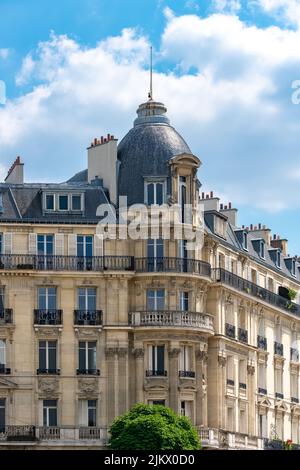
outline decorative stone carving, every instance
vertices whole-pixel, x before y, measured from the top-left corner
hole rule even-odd
[[[42,284],[43,283],[45,285],[51,285],[53,284],[53,280],[50,278],[43,278]]]
[[[166,377],[155,377],[151,378],[146,378],[144,381],[144,388],[146,391],[153,390],[162,390],[167,391],[169,388],[168,382],[168,378]]]
[[[57,378],[51,377],[40,377],[38,380],[38,385],[40,393],[47,395],[52,396],[58,393],[59,387],[59,381]]]
[[[99,333],[101,332],[101,328],[99,325],[96,327],[90,328],[82,326],[83,327],[75,327],[74,330],[77,337],[81,340],[98,340],[99,338]]]
[[[49,338],[55,338],[59,337],[62,331],[62,328],[53,326],[51,327],[47,326],[43,326],[39,325],[40,326],[35,326],[35,331],[38,337]]]
[[[249,375],[253,376],[255,372],[255,366],[251,365],[248,364],[247,367],[247,371]]]
[[[137,296],[140,296],[142,294],[142,290],[141,285],[139,282],[135,282],[135,292]]]
[[[226,356],[220,355],[218,355],[218,364],[222,367],[224,367],[226,364]]]
[[[178,389],[181,391],[183,390],[187,390],[195,392],[197,390],[195,386],[195,379],[190,378],[186,378],[184,379],[179,379]]]
[[[177,358],[179,356],[181,349],[179,348],[174,348],[170,350],[169,351],[168,353],[170,358]]]
[[[153,279],[151,283],[151,287],[156,288],[162,287],[162,283],[158,280]]]
[[[126,357],[128,353],[128,348],[124,347],[120,347],[122,348],[118,348],[117,353],[119,358],[126,358]]]
[[[196,351],[196,359],[199,360],[203,361],[205,363],[209,362],[208,361],[208,355],[206,351],[202,350],[198,351]]]
[[[143,351],[145,350],[141,348],[137,348],[133,350],[133,354],[136,359],[139,359],[144,358],[145,351]]]
[[[105,354],[107,359],[113,359],[118,353],[118,348],[114,347],[109,347],[105,349]]]
[[[78,381],[78,386],[80,394],[84,395],[89,396],[96,394],[98,391],[98,382],[97,378],[80,378]]]

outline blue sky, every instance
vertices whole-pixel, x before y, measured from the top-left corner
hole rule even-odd
[[[205,191],[214,190],[225,203],[230,201],[239,208],[239,222],[246,225],[264,223],[276,233],[289,238],[290,254],[300,254],[298,235],[300,228],[300,200],[299,196],[300,174],[299,140],[300,130],[300,106],[292,103],[292,83],[300,78],[300,0],[254,0],[250,1],[228,0],[200,1],[192,0],[78,0],[42,1],[32,0],[0,0],[0,79],[6,82],[7,100],[5,106],[0,106],[0,180],[15,157],[20,154],[25,162],[26,181],[60,181],[86,166],[86,147],[94,137],[109,132],[121,138],[131,126],[137,105],[146,98],[148,85],[148,56],[150,42],[154,48],[154,82],[155,98],[165,102],[171,122],[185,138],[203,163],[199,175]]]

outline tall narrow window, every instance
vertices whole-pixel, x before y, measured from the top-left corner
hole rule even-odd
[[[165,304],[165,290],[163,289],[157,289],[153,290],[148,288],[147,293],[147,310],[152,311],[164,310]]]
[[[57,369],[57,345],[56,341],[39,341],[39,365],[38,374],[56,374],[60,372]]]
[[[0,433],[4,433],[5,431],[6,420],[5,405],[6,401],[5,398],[0,398]]]
[[[46,196],[45,205],[45,209],[48,210],[54,210],[55,206],[54,205],[54,194],[47,194]]]
[[[0,287],[0,319],[1,317],[1,312],[5,311],[4,310],[4,288],[2,287]]]
[[[39,269],[52,269],[53,267],[53,259],[52,257],[54,253],[54,237],[52,234],[46,235],[42,234],[38,234],[37,237],[37,245],[38,261],[38,265]]]
[[[164,196],[164,192],[165,182],[163,181],[148,181],[150,182],[146,182],[145,193],[145,203],[148,205],[162,205],[164,202],[165,197]]]
[[[81,211],[82,207],[81,206],[81,195],[72,195],[72,199],[71,197],[72,203],[72,210],[75,211]]]
[[[96,342],[82,341],[80,342],[79,343],[79,368],[78,373],[81,374],[95,374],[97,370],[96,367]]]
[[[258,392],[264,394],[268,393],[267,392],[266,388],[266,368],[265,364],[259,363],[258,364]]]
[[[227,430],[233,432],[234,430],[234,412],[232,407],[227,407]]]
[[[185,221],[185,212],[187,201],[187,192],[186,177],[184,176],[179,176],[179,204],[181,208],[181,222],[184,223]]]
[[[192,403],[194,402],[185,400],[180,402],[180,412],[181,416],[185,416],[190,418],[191,420],[192,416]]]
[[[79,288],[78,291],[78,306],[79,310],[91,311],[95,311],[96,309],[96,289],[94,288]]]
[[[299,398],[298,393],[298,374],[291,374],[291,378],[290,376],[291,382],[290,384],[291,388],[291,401],[295,403],[295,402],[297,403]]]
[[[246,368],[246,361],[244,360],[239,360],[239,388],[242,389],[246,389],[246,379],[247,375]]]
[[[149,363],[150,375],[160,376],[164,376],[165,374],[165,362],[164,358],[165,354],[165,346],[163,345],[151,345],[149,348]]]
[[[92,268],[93,245],[93,236],[89,235],[77,235],[77,253],[78,261],[77,266],[78,264],[78,269],[84,269],[91,270]]]
[[[0,373],[5,373],[6,363],[6,344],[5,340],[0,339]]]
[[[163,239],[148,239],[147,244],[147,257],[148,271],[151,272],[163,271],[164,263],[164,244]]]
[[[258,415],[259,429],[259,436],[262,438],[267,438],[268,436],[268,427],[267,414],[260,414]]]
[[[57,303],[56,302],[57,297],[56,292],[56,288],[54,287],[39,287],[38,290],[38,309],[41,310],[56,310]]]
[[[179,368],[180,366],[180,371],[185,372],[190,372],[191,370],[191,364],[192,350],[190,346],[184,345],[181,348],[180,355],[179,357],[180,361]],[[185,374],[180,374],[183,375]]]
[[[62,211],[67,211],[69,210],[69,206],[68,195],[60,195],[58,196],[59,200],[59,210]]]
[[[279,268],[281,268],[281,254],[280,250],[277,251],[276,262],[276,266]]]
[[[185,291],[180,291],[180,304],[179,306],[181,311],[188,311],[189,309],[189,292]]]
[[[43,426],[50,427],[55,426],[53,427],[57,426],[57,400],[43,400]]]

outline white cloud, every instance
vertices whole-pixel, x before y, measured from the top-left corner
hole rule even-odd
[[[247,25],[235,16],[216,14],[202,19],[195,15],[176,16],[167,9],[167,24],[161,40],[161,50],[155,55],[163,61],[167,61],[171,71],[167,73],[154,73],[154,97],[166,103],[171,122],[185,138],[203,163],[198,177],[208,188],[227,195],[233,203],[248,205],[274,212],[288,207],[297,208],[300,203],[297,196],[299,181],[285,178],[287,160],[290,168],[299,168],[298,138],[300,130],[300,107],[291,104],[291,85],[300,67],[299,32],[272,27],[263,29]],[[137,105],[147,99],[149,77],[148,68],[149,44],[147,38],[132,29],[125,29],[120,36],[104,40],[95,47],[84,47],[66,36],[51,35],[49,40],[38,45],[36,51],[25,58],[17,79],[20,85],[40,83],[17,99],[8,101],[6,106],[0,109],[0,160],[7,168],[16,155],[21,154],[26,166],[26,174],[29,180],[63,180],[86,166],[85,148],[94,137],[109,132],[121,138],[132,125]]]
[[[286,20],[288,24],[300,26],[300,0],[257,0],[257,4],[267,13],[272,14],[278,19],[282,20],[282,19]]]
[[[199,4],[197,0],[186,0],[185,3],[185,7],[188,9],[192,10],[199,11],[200,7],[199,8]]]
[[[224,13],[226,12],[232,14],[234,14],[240,11],[241,7],[241,5],[240,0],[213,0],[213,9],[218,12]]]
[[[0,48],[0,57],[2,59],[6,59],[8,57],[9,53],[9,49],[5,48],[1,48],[3,49]]]

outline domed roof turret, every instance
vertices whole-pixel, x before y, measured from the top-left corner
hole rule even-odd
[[[118,187],[119,195],[126,195],[128,198],[128,205],[144,202],[144,179],[148,177],[161,177],[168,178],[167,185],[168,194],[170,194],[170,174],[169,161],[173,156],[185,153],[191,154],[192,153],[187,144],[175,129],[170,125],[170,121],[166,115],[167,110],[163,103],[157,102],[150,99],[149,101],[140,105],[137,111],[138,116],[134,122],[134,126],[125,136],[118,145],[118,159],[120,163],[118,179]]]

